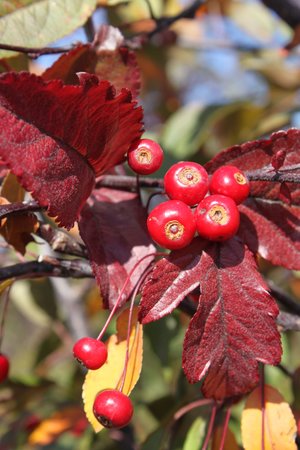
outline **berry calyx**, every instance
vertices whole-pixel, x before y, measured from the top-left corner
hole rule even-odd
[[[76,359],[84,366],[88,369],[93,370],[99,369],[107,360],[107,348],[103,342],[93,338],[89,337],[83,337],[76,342],[73,347],[73,354]]]
[[[129,397],[120,391],[113,389],[108,389],[98,393],[94,401],[93,408],[93,412],[96,418],[104,427],[109,428],[121,428],[127,425],[130,421],[132,417],[133,413],[133,406],[131,401]]]
[[[147,219],[147,225],[149,233],[153,240],[162,247],[173,250],[183,248],[189,244],[193,238],[196,231],[196,227],[192,210],[183,202],[176,200],[169,200],[158,205],[152,210]]]
[[[239,228],[240,216],[236,203],[229,197],[221,195],[212,195],[203,199],[199,204],[195,212],[195,217],[196,225],[199,235],[207,239],[217,241],[222,241],[230,238],[234,236]]]
[[[141,139],[134,144],[129,150],[127,156],[128,164],[132,170],[139,174],[146,175],[151,174],[158,170],[161,166],[163,161],[163,151],[159,144],[152,140],[148,139]]]
[[[234,166],[229,165],[220,167],[214,172],[211,178],[210,183],[209,189],[211,194],[218,194],[225,195],[231,198],[238,204],[242,203],[248,196],[250,191],[250,185],[249,181],[243,172]]]
[[[0,383],[6,380],[8,376],[9,370],[9,366],[10,366],[8,358],[4,354],[0,354]]]
[[[209,182],[208,175],[204,167],[197,163],[193,162],[187,162],[183,161],[175,164],[167,171],[164,177],[164,187],[167,194],[171,199],[183,201],[185,203],[190,206],[197,204],[204,198],[208,190]]]

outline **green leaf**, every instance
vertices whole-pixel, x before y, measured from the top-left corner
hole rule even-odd
[[[219,120],[225,117],[232,112],[240,108],[242,103],[238,102],[233,104],[225,105],[204,105],[197,103],[188,104],[174,113],[166,123],[161,139],[161,143],[164,149],[169,152],[178,159],[185,159],[195,154],[210,136],[211,132],[211,127]]]
[[[206,422],[203,417],[199,417],[195,419],[195,420],[192,424],[186,436],[185,442],[182,450],[200,450],[202,447],[203,441],[205,436]]]
[[[28,47],[40,47],[48,45],[49,43],[69,34],[84,23],[92,13],[96,5],[97,0],[43,0],[29,4],[16,10],[10,14],[0,17],[0,41],[2,44],[23,46]],[[15,52],[0,51],[0,58],[13,56]]]

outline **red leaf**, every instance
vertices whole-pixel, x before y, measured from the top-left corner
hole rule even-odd
[[[22,184],[42,206],[46,206],[50,215],[56,216],[59,223],[68,228],[72,226],[94,185],[95,176],[100,175],[121,161],[133,141],[139,138],[141,134],[142,111],[132,102],[130,93],[124,89],[116,98],[112,86],[107,82],[99,83],[97,77],[86,74],[80,76],[80,86],[64,86],[60,81],[44,82],[41,77],[24,72],[22,73],[10,73],[0,76],[0,116],[2,123],[0,134],[0,156],[6,162]]]
[[[198,268],[201,292],[198,309],[191,321],[185,336],[183,359],[183,367],[189,382],[196,382],[205,377],[202,387],[203,394],[207,397],[217,399],[244,394],[252,389],[258,383],[258,361],[270,364],[279,364],[281,355],[280,335],[277,330],[275,319],[278,313],[277,305],[266,289],[266,285],[257,270],[254,256],[238,239],[234,238],[223,243],[212,243],[204,251]]]
[[[107,307],[112,308],[125,281],[128,274],[138,260],[144,256],[155,251],[145,227],[146,221],[145,212],[136,194],[112,189],[101,188],[93,193],[93,198],[90,205],[83,208],[79,224],[80,234],[87,247],[92,267],[103,298]],[[153,258],[149,256],[135,270],[125,291],[122,303],[124,303],[135,285]]]
[[[265,258],[273,263],[292,269],[300,269],[300,246],[299,242],[300,224],[300,184],[291,182],[251,181],[251,198],[238,207],[243,214],[239,233],[253,252],[258,252]],[[220,153],[207,164],[206,168],[210,173],[220,166],[226,164],[233,164],[245,172],[257,170],[261,173],[262,181],[264,174],[276,176],[277,173],[284,174],[288,176],[296,175],[300,176],[300,130],[291,129],[272,134],[269,139],[250,142],[232,147]],[[274,170],[274,160],[280,167],[278,172]]]
[[[142,298],[140,304],[139,319],[143,324],[157,320],[173,311],[185,297],[189,293],[199,286],[200,281],[199,264],[202,251],[207,242],[199,238],[193,240],[189,247],[181,250],[171,252],[169,256],[164,258],[157,262],[142,289]]]
[[[291,269],[300,270],[300,242],[299,238],[300,228],[300,207],[295,207],[289,206],[280,202],[268,201],[261,199],[253,199],[249,198],[244,204],[239,205],[239,209],[241,213],[241,220],[239,234],[254,254],[258,252],[261,256],[275,265],[279,265]]]
[[[76,74],[79,72],[88,72],[97,75],[99,80],[108,80],[115,88],[118,93],[124,87],[130,90],[133,97],[136,98],[139,94],[141,87],[141,77],[135,53],[124,46],[124,38],[118,29],[107,25],[102,25],[95,37],[94,42],[90,44],[81,45],[64,54],[49,68],[43,73],[42,77],[46,80],[60,79],[67,84],[78,84],[78,78]]]

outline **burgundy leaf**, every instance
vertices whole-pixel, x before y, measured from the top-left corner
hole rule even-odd
[[[206,167],[210,173],[220,166],[226,164],[232,164],[249,173],[255,174],[257,181],[251,181],[251,197],[238,208],[243,213],[239,233],[253,252],[257,252],[271,262],[292,269],[300,269],[300,186],[299,182],[282,182],[276,181],[277,174],[292,178],[300,175],[300,130],[291,129],[272,134],[269,139],[250,142],[232,147],[223,151],[209,162]],[[265,181],[265,175],[274,177],[274,181]],[[274,161],[277,161],[278,171],[274,170]]]
[[[59,223],[68,228],[72,226],[94,185],[95,177],[103,173],[121,161],[133,141],[139,138],[141,134],[142,111],[131,99],[130,93],[124,90],[116,97],[113,88],[108,82],[100,82],[94,75],[82,74],[80,78],[80,86],[65,86],[59,81],[44,82],[42,78],[25,72],[17,74],[13,72],[0,76],[0,116],[2,124],[0,135],[0,156],[18,178],[23,187],[31,192],[33,196],[43,207],[47,207],[50,216],[56,216]]]
[[[89,256],[96,280],[100,288],[106,307],[112,308],[127,277],[132,268],[142,257],[155,251],[145,227],[146,221],[145,211],[135,193],[102,188],[94,191],[90,204],[83,208],[79,222],[80,234],[87,247]],[[148,256],[137,268],[131,277],[123,296],[122,304],[125,302],[133,288],[154,257]]]
[[[263,181],[263,173],[272,174],[276,177],[276,172],[273,167],[272,162],[275,155],[285,153],[285,157],[283,163],[280,168],[279,172],[283,174],[292,174],[300,176],[300,130],[296,129],[291,129],[287,131],[280,131],[272,134],[269,139],[263,140],[250,141],[240,145],[236,145],[221,152],[205,165],[206,170],[210,173],[214,172],[219,166],[231,164],[236,166],[246,172],[259,170]],[[260,181],[251,181],[251,195],[255,197],[278,200],[279,196],[280,186],[280,182]],[[290,190],[293,204],[300,204],[300,188],[299,183],[291,183],[287,183]]]
[[[199,264],[200,284],[201,292],[198,309],[191,321],[185,336],[183,358],[183,367],[188,380],[193,383],[198,381],[205,377],[202,387],[203,394],[208,397],[220,400],[230,396],[235,396],[247,393],[257,384],[259,378],[258,369],[258,361],[270,364],[279,364],[281,356],[280,336],[277,329],[275,319],[278,314],[277,305],[266,289],[265,284],[257,269],[253,254],[236,238],[222,243],[212,243],[204,251]]]
[[[291,269],[300,270],[300,207],[290,206],[281,202],[272,202],[261,199],[254,199],[250,198],[243,204],[239,205],[241,216],[241,221],[239,234],[248,246],[254,253],[258,252],[262,257],[276,265],[279,265]]]
[[[189,293],[199,286],[200,280],[199,263],[202,251],[207,242],[199,238],[195,238],[189,246],[181,250],[171,252],[169,256],[162,259],[155,264],[154,268],[143,287],[142,294],[142,298],[140,304],[139,319],[143,324],[157,320],[173,311],[185,297]]]
[[[286,151],[284,150],[278,150],[274,155],[271,160],[271,163],[273,167],[275,170],[279,170],[284,163],[284,162],[286,155]]]
[[[135,53],[124,46],[124,37],[117,28],[107,25],[103,25],[95,36],[94,42],[90,44],[80,45],[68,52],[64,54],[49,68],[43,73],[42,77],[46,80],[61,79],[66,84],[78,84],[78,78],[76,74],[79,72],[88,72],[97,75],[99,80],[108,80],[115,88],[118,93],[125,87],[130,90],[133,97],[136,98],[139,94],[141,87],[141,77]]]

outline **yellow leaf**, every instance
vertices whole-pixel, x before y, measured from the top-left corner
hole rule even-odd
[[[264,389],[265,406],[264,437],[264,450],[298,450],[295,442],[296,430],[296,423],[291,410],[288,404],[277,390],[270,386],[266,385]],[[261,450],[262,446],[262,427],[261,388],[258,387],[250,394],[246,402],[242,415],[242,439],[245,450]]]
[[[8,279],[10,280],[6,280],[0,283],[0,295],[12,284],[14,280],[12,279]]]
[[[1,196],[6,198],[10,203],[19,202],[24,201],[25,191],[18,181],[16,176],[11,173],[9,173],[5,178],[1,187]]]
[[[234,435],[230,429],[228,427],[226,434],[224,445],[221,450],[239,450],[239,447],[236,440]],[[222,426],[218,426],[218,427],[214,429],[214,433],[213,434],[211,450],[219,450],[220,448],[221,441],[223,434],[223,428]]]
[[[126,354],[127,340],[127,334],[129,310],[125,310],[119,317],[117,321],[117,333],[111,336],[107,341],[108,357],[107,361],[100,369],[88,371],[83,387],[83,397],[85,413],[96,433],[104,428],[96,419],[93,413],[93,405],[96,394],[105,389],[111,389],[119,388],[120,382],[122,376]],[[126,395],[129,395],[139,378],[142,364],[142,353],[143,335],[142,326],[137,320],[137,307],[133,312],[130,332],[129,351],[129,358],[124,386],[122,390]]]

